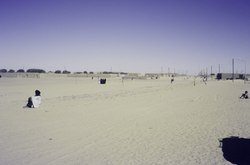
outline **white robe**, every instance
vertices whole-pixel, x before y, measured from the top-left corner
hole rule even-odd
[[[41,96],[33,96],[31,97],[34,108],[38,108],[40,106],[41,102]]]

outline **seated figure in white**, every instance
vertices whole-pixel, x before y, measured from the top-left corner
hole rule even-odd
[[[41,100],[41,92],[38,90],[36,90],[35,93],[35,95],[31,97],[28,98],[28,102],[26,106],[24,107],[34,108],[38,108],[40,106],[42,98]]]

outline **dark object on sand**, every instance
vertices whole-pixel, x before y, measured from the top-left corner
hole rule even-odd
[[[171,81],[172,84],[174,82],[174,78],[172,78]]]
[[[241,138],[233,136],[231,137],[221,139],[223,140],[219,140],[220,142],[220,148],[222,148],[223,155],[226,160],[234,164],[241,165],[250,165],[250,139]]]
[[[241,99],[248,99],[249,98],[248,95],[248,91],[244,91],[246,92],[242,94],[240,98]]]
[[[100,79],[100,84],[106,84],[106,79]]]
[[[29,96],[28,101],[26,107],[30,108],[34,108],[32,100],[31,96],[30,98]]]
[[[171,85],[174,81],[174,75],[171,75]]]

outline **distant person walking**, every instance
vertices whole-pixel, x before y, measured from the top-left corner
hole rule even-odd
[[[42,98],[41,100],[41,92],[38,90],[36,90],[35,93],[35,95],[31,97],[28,98],[28,102],[26,106],[23,107],[25,108],[38,108],[40,106]]]
[[[204,84],[207,85],[207,76],[204,76],[203,79]]]
[[[244,91],[246,92],[242,94],[240,98],[241,99],[248,99],[249,98],[248,95],[248,91]]]
[[[174,81],[174,75],[170,76],[172,77],[171,80],[171,85]]]

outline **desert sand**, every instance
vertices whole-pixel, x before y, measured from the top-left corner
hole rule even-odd
[[[235,136],[250,138],[250,100],[242,100],[238,98],[244,90],[249,90],[250,85],[239,80],[231,81],[218,81],[209,79],[206,85],[198,78],[194,87],[194,78],[177,77],[172,85],[168,77],[146,80],[126,80],[122,82],[121,78],[108,78],[105,85],[99,84],[97,79],[85,78],[0,78],[0,164],[5,165],[60,165],[64,164],[71,165],[158,165],[227,165],[232,164],[225,160],[218,140],[226,137]],[[35,89],[41,90],[42,102],[41,107],[34,109],[23,108],[28,97],[34,94]]]

